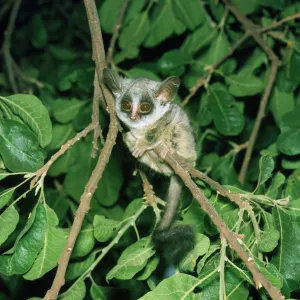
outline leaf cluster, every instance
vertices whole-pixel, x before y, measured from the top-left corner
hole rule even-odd
[[[244,28],[220,1],[176,0],[131,0],[127,7],[114,53],[111,68],[128,77],[144,76],[158,81],[175,74],[181,78],[181,86],[176,100],[180,105],[200,78],[211,72],[205,79],[205,87],[195,94],[185,106],[195,132],[198,159],[196,168],[204,172],[249,203],[251,210],[242,210],[200,180],[196,182],[231,230],[243,237],[241,242],[244,250],[254,257],[257,269],[288,298],[299,298],[300,268],[298,256],[300,245],[300,89],[300,68],[299,21],[292,20],[264,34],[264,40],[276,53],[282,62],[276,78],[243,185],[238,180],[245,149],[255,122],[257,110],[270,73],[270,61],[264,51],[251,39],[246,40],[235,52],[216,68],[212,68],[244,34]],[[40,299],[51,286],[55,268],[67,238],[80,198],[96,162],[91,156],[92,135],[81,139],[56,160],[50,168],[45,181],[43,176],[30,192],[29,181],[37,170],[65,143],[91,122],[94,72],[89,30],[84,6],[80,1],[67,1],[59,2],[41,1],[27,9],[25,4],[21,6],[11,41],[12,70],[19,93],[12,95],[11,80],[6,69],[0,70],[0,229],[0,282],[5,288],[0,291],[0,299]],[[186,191],[183,196],[179,221],[193,226],[197,234],[197,244],[180,262],[176,271],[163,260],[151,242],[151,232],[158,212],[163,209],[160,202],[150,206],[144,205],[142,183],[139,177],[132,175],[137,164],[119,138],[91,202],[91,206],[74,247],[66,275],[66,285],[59,299],[165,299],[219,299],[220,289],[230,299],[268,299],[265,290],[257,291],[251,275],[245,266],[229,248],[225,249],[226,261],[220,255],[223,251],[218,231],[208,216]],[[290,0],[232,0],[234,5],[261,28],[300,11],[299,2]],[[108,48],[123,2],[119,0],[104,0],[97,4],[105,46]],[[148,174],[157,196],[164,199],[167,181],[163,176]],[[106,134],[109,120],[102,107],[99,114],[101,128]],[[220,278],[220,266],[224,263],[224,278]],[[2,26],[7,26],[8,17],[0,20]],[[4,55],[1,64],[5,66]]]

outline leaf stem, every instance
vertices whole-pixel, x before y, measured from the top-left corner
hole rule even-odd
[[[88,277],[89,277],[91,273],[106,255],[110,250],[115,245],[119,242],[120,239],[132,225],[148,206],[146,205],[142,205],[142,206],[131,218],[118,232],[113,240],[105,247],[101,250],[101,254],[99,256],[90,266],[73,284],[66,292],[74,286],[80,280],[84,280]]]

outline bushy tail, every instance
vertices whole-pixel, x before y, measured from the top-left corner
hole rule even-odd
[[[180,199],[180,195],[182,188],[181,183],[177,180],[176,176],[171,176],[170,183],[168,191],[167,200],[166,206],[161,220],[157,227],[156,227],[152,237],[153,242],[155,243],[157,248],[163,250],[164,255],[169,262],[177,263],[184,255],[194,247],[195,241],[195,234],[193,229],[190,225],[185,225],[173,224],[176,219],[177,212],[179,207]]]

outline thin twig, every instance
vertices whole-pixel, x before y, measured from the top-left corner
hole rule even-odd
[[[92,118],[92,122],[94,125],[93,147],[92,150],[91,157],[95,158],[97,154],[99,149],[98,144],[98,139],[100,136],[101,143],[104,144],[104,139],[101,128],[99,122],[99,99],[102,99],[104,103],[104,98],[98,79],[97,71],[95,69],[94,82],[94,88],[93,103]]]
[[[224,3],[235,16],[244,26],[246,29],[246,33],[250,34],[257,43],[261,46],[272,62],[271,69],[268,79],[267,84],[260,102],[259,110],[258,111],[254,126],[249,139],[249,143],[246,151],[244,157],[241,169],[239,175],[239,181],[243,184],[245,180],[246,175],[252,154],[254,146],[260,127],[263,118],[265,113],[265,109],[275,81],[278,68],[281,63],[279,59],[273,51],[262,38],[260,32],[261,32],[261,28],[248,19],[245,15],[228,0],[223,0]]]
[[[198,178],[208,184],[215,189],[217,193],[227,198],[233,202],[241,209],[245,209],[245,207],[249,205],[248,201],[242,200],[241,199],[240,194],[234,193],[233,193],[217,182],[212,179],[202,172],[198,170],[191,168],[193,169],[189,169],[189,171],[190,175],[194,178]]]
[[[44,88],[45,86],[45,84],[44,83],[40,81],[35,78],[28,76],[21,70],[13,58],[11,57],[12,66],[15,71],[24,82],[27,82],[35,85],[39,88]]]
[[[3,17],[9,9],[12,4],[13,4],[13,0],[9,0],[11,1],[6,1],[6,2],[2,7],[0,11],[0,22],[1,22]]]
[[[114,51],[116,42],[119,35],[119,32],[122,25],[123,19],[124,16],[129,2],[129,0],[124,0],[120,10],[119,16],[114,27],[112,38],[111,38],[107,54],[107,60],[106,62],[108,67],[111,64]]]
[[[60,258],[56,274],[50,290],[49,289],[44,299],[51,300],[56,299],[62,286],[65,284],[65,274],[71,255],[74,246],[78,235],[81,229],[84,218],[90,207],[90,201],[97,187],[97,185],[103,174],[106,165],[110,157],[118,132],[118,123],[114,111],[114,102],[112,94],[108,91],[106,87],[101,84],[100,87],[105,97],[110,115],[110,122],[107,137],[96,166],[92,173],[90,178],[80,199],[80,203],[75,215],[75,217],[64,249]],[[95,61],[98,78],[98,81],[101,83],[103,69],[105,65],[105,55],[100,24],[96,6],[94,0],[84,0],[92,39],[93,49],[93,58]]]
[[[272,298],[278,300],[284,298],[280,291],[271,284],[258,269],[255,264],[253,257],[250,256],[244,251],[239,242],[236,235],[231,231],[229,229],[222,219],[219,216],[216,210],[203,193],[193,181],[190,176],[188,168],[183,168],[179,163],[179,162],[174,159],[173,155],[168,154],[165,159],[165,160],[173,169],[176,174],[180,177],[191,192],[194,198],[200,203],[201,207],[208,215],[212,221],[216,226],[221,235],[226,239],[229,245],[239,256],[248,268],[252,274],[254,282],[256,283],[256,287],[259,288],[263,286]],[[164,150],[164,146],[160,145],[155,149],[158,155]]]
[[[221,239],[220,261],[219,268],[220,277],[220,281],[219,286],[220,284],[219,293],[219,300],[226,300],[226,294],[225,275],[225,266],[226,254],[227,242],[225,238],[221,235],[220,239]]]
[[[243,24],[246,29],[246,33],[249,33],[253,38],[263,49],[272,61],[280,65],[280,61],[276,55],[263,39],[260,34],[260,27],[251,21],[236,7],[228,0],[222,0],[225,4],[238,20]]]
[[[62,155],[72,146],[78,141],[82,138],[86,136],[94,127],[93,123],[90,124],[90,125],[83,130],[81,132],[77,133],[75,137],[69,140],[63,145],[61,147],[50,159],[45,165],[35,172],[36,175],[32,180],[30,184],[30,189],[32,189],[33,188],[35,184],[42,175],[45,176],[47,173],[52,164]]]
[[[148,204],[151,205],[156,202],[156,197],[153,190],[153,186],[150,183],[147,177],[143,171],[139,170],[140,175],[143,183],[144,195]]]
[[[264,27],[260,30],[261,33],[271,30],[278,27],[287,22],[300,18],[300,13],[298,13],[293,15],[292,15],[282,19]]]
[[[12,35],[15,25],[17,15],[21,4],[21,0],[16,0],[14,3],[9,19],[8,25],[6,30],[4,33],[3,53],[9,80],[11,86],[14,93],[18,93],[18,90],[14,75],[11,56],[10,52],[11,46],[11,39]]]
[[[207,70],[206,73],[202,76],[190,90],[190,92],[184,99],[181,106],[185,106],[189,101],[197,92],[202,86],[207,86],[214,71],[229,57],[248,39],[249,35],[247,33],[235,43],[226,54],[219,59],[215,64],[206,67]]]

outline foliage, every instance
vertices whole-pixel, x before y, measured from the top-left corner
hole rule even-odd
[[[1,284],[0,299],[28,299],[32,297],[42,297],[50,286],[82,193],[97,161],[90,156],[92,146],[92,134],[80,140],[60,157],[51,167],[45,180],[43,175],[30,192],[29,183],[35,172],[66,142],[91,122],[94,69],[89,30],[83,3],[74,1],[38,1],[34,3],[29,1],[20,8],[11,43],[11,54],[14,61],[10,67],[19,93],[13,93],[7,68],[0,71],[0,228],[0,276]],[[238,193],[253,206],[254,220],[247,214],[242,215],[236,206],[200,180],[196,181],[231,230],[242,235],[242,247],[254,256],[256,266],[273,285],[280,289],[287,298],[299,298],[300,268],[298,259],[300,247],[300,89],[300,67],[299,22],[292,20],[275,29],[272,35],[263,36],[282,61],[247,172],[246,182],[242,185],[238,179],[246,143],[253,128],[260,100],[267,84],[270,68],[267,55],[252,39],[248,39],[234,54],[213,70],[203,89],[194,95],[186,106],[196,137],[198,158],[197,168],[227,187],[232,193]],[[265,290],[257,291],[250,273],[234,253],[227,249],[224,282],[220,281],[219,267],[222,260],[220,240],[216,227],[189,194],[185,193],[179,221],[193,225],[197,233],[197,245],[179,263],[176,276],[172,266],[166,264],[151,242],[151,233],[158,208],[144,205],[142,185],[139,176],[131,176],[137,163],[119,139],[92,200],[91,205],[76,243],[66,275],[66,287],[60,299],[113,299],[120,296],[124,299],[219,299],[219,288],[224,289],[228,299],[267,299]],[[180,103],[189,91],[211,66],[219,61],[243,35],[243,28],[219,1],[152,0],[148,1],[130,0],[125,14],[111,67],[127,77],[143,76],[158,80],[173,75],[180,76],[182,84],[176,101]],[[262,27],[300,11],[299,2],[292,0],[269,1],[233,0],[235,6]],[[97,4],[106,47],[108,47],[123,1],[104,0]],[[156,195],[164,199],[165,178],[149,173]],[[109,120],[105,110],[100,109],[100,124],[106,135]],[[7,27],[10,10],[0,23]],[[4,55],[2,65],[7,63]]]

